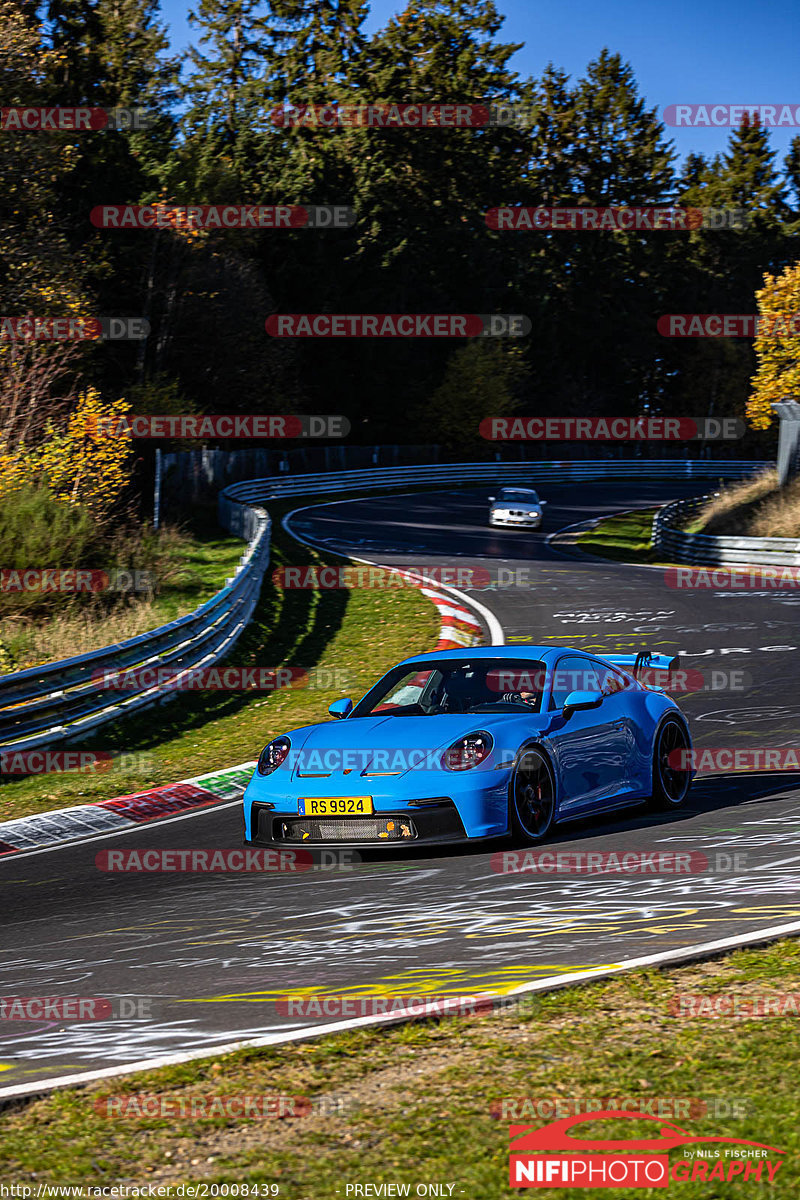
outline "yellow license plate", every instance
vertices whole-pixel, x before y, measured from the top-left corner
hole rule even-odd
[[[306,798],[299,798],[299,815],[312,816],[333,816],[368,815],[374,812],[372,797],[341,797],[337,798],[312,799]]]

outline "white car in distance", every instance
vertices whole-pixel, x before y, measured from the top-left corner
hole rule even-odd
[[[532,489],[517,487],[502,488],[497,498],[490,495],[489,526],[523,527],[536,529],[541,526],[543,518],[543,509],[547,502],[539,499],[537,492]]]

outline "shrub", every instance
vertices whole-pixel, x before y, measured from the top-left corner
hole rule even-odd
[[[46,485],[24,483],[0,499],[0,566],[12,569],[94,567],[103,562],[103,544],[96,521],[86,508],[77,504],[67,504],[57,498]],[[63,602],[65,598],[57,593],[19,592],[0,592],[0,611],[22,611]]]

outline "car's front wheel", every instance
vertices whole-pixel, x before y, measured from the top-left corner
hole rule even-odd
[[[526,844],[540,842],[546,837],[554,821],[556,805],[556,788],[552,766],[544,754],[535,747],[521,752],[515,764],[510,785],[509,807],[511,831],[515,839]]]
[[[658,810],[677,808],[686,800],[691,784],[690,747],[689,737],[683,724],[676,717],[668,717],[659,728],[656,735],[653,754],[653,782],[650,806]]]

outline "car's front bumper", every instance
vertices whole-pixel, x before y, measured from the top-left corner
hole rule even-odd
[[[439,844],[470,840],[453,802],[413,810],[401,809],[394,813],[383,812],[367,816],[321,817],[301,817],[296,814],[280,814],[259,804],[253,804],[251,816],[251,831],[254,835],[247,844],[262,846],[304,846],[325,847],[347,845],[396,847],[400,845]]]
[[[411,771],[389,783],[386,778],[359,778],[357,783],[345,778],[304,780],[254,774],[243,798],[245,838],[247,844],[276,846],[359,845],[391,846],[447,843],[500,836],[508,832],[508,792],[511,770],[507,767],[466,772]],[[299,815],[298,797],[311,798],[362,796],[372,798],[373,814],[361,816],[308,817]]]
[[[489,521],[489,525],[495,526],[538,528],[542,522],[541,516],[533,517],[507,516],[494,514],[490,514]]]

